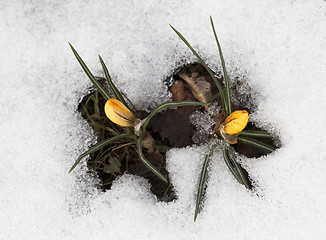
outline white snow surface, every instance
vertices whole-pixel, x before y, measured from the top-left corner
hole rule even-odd
[[[0,2],[0,70],[1,74],[0,123],[1,138],[0,193],[0,239],[232,239],[326,239],[326,130],[325,126],[326,52],[326,0],[276,0],[256,1],[252,0],[156,1],[102,1],[45,1],[37,0],[5,1]],[[193,222],[196,189],[206,146],[190,147],[168,151],[168,168],[178,199],[171,203],[158,202],[149,190],[149,184],[142,178],[126,174],[115,181],[111,190],[104,193],[96,190],[96,177],[86,174],[85,161],[71,174],[66,174],[76,158],[96,141],[91,128],[76,110],[80,100],[92,86],[68,47],[70,41],[96,76],[103,75],[97,54],[101,55],[108,66],[114,82],[128,95],[138,108],[149,109],[170,98],[162,81],[185,62],[191,62],[196,59],[167,24],[172,24],[189,40],[214,70],[221,70],[217,50],[209,20],[209,15],[213,17],[231,79],[244,76],[250,86],[256,93],[255,100],[258,108],[250,117],[259,125],[280,136],[283,146],[271,155],[257,159],[242,159],[243,164],[259,187],[252,193],[237,183],[225,165],[220,151],[216,151],[210,165],[205,205],[196,222]]]

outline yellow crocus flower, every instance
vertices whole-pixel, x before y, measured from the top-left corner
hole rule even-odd
[[[104,107],[105,113],[108,118],[113,122],[118,125],[122,127],[129,127],[134,125],[134,122],[135,118],[131,111],[121,102],[115,98],[110,98],[106,103]]]
[[[225,134],[232,135],[234,135],[240,133],[246,126],[248,122],[249,116],[248,112],[245,110],[238,110],[233,112],[225,119],[225,120],[223,124],[224,129],[223,129]]]

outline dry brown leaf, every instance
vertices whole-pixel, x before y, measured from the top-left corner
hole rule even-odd
[[[193,94],[196,99],[201,102],[206,103],[208,102],[208,100],[212,95],[211,88],[211,84],[203,77],[198,77],[198,75],[197,73],[193,73],[191,77],[188,76],[184,73],[183,73],[179,75],[184,81],[188,83],[188,84],[191,88]]]
[[[171,88],[168,90],[172,93],[172,97],[173,101],[183,101],[185,98],[187,94],[187,93],[184,87],[184,83],[181,81],[177,81],[179,80],[175,81]]]

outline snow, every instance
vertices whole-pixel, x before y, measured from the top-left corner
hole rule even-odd
[[[1,164],[0,191],[0,239],[218,239],[324,239],[326,235],[326,174],[326,139],[324,95],[326,70],[326,2],[321,0],[263,1],[218,0],[192,1],[95,1],[0,1],[0,56],[1,88],[0,141]],[[214,70],[221,69],[209,20],[209,15],[213,17],[231,78],[244,77],[254,91],[257,108],[251,117],[260,126],[270,129],[280,137],[283,147],[268,156],[257,159],[242,158],[242,162],[259,187],[256,192],[250,192],[236,182],[224,163],[220,151],[216,151],[209,167],[209,178],[204,209],[193,224],[196,188],[206,146],[172,149],[168,154],[168,169],[179,200],[170,203],[160,202],[150,193],[148,182],[140,177],[125,175],[116,180],[111,190],[104,193],[96,190],[96,177],[86,173],[85,162],[71,174],[66,174],[77,156],[96,141],[91,129],[76,111],[78,103],[92,85],[81,69],[68,46],[68,41],[72,43],[95,75],[103,75],[97,54],[101,55],[108,66],[114,81],[139,108],[148,109],[169,98],[163,80],[185,62],[195,61],[194,57],[167,24],[171,24],[189,40]]]

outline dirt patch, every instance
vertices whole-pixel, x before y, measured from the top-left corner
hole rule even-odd
[[[171,201],[176,198],[172,185],[161,180],[143,165],[139,158],[139,156],[134,145],[124,139],[122,140],[110,145],[106,146],[99,150],[91,154],[87,161],[88,168],[96,172],[101,181],[98,187],[104,191],[110,189],[113,181],[120,175],[124,174],[125,172],[146,178],[151,185],[151,190],[153,194],[155,194],[160,201]],[[104,107],[106,100],[96,90],[84,97],[78,107],[78,109],[84,119],[88,121],[92,127],[97,137],[98,142],[105,140],[114,136],[114,133],[105,128],[108,127],[114,131],[124,133],[124,129],[113,123],[107,118],[104,111]],[[148,151],[144,148],[144,155],[168,180],[168,173],[166,169],[166,164],[165,153],[171,146],[164,145],[158,134],[153,133],[157,146],[155,151]],[[147,115],[143,112],[137,112],[138,117],[144,117]],[[110,153],[110,157],[103,157],[103,156]]]
[[[167,183],[161,180],[144,166],[140,160],[136,150],[135,146],[126,140],[122,139],[91,154],[87,162],[88,168],[96,172],[101,180],[99,187],[104,191],[110,189],[113,181],[119,176],[126,172],[146,178],[151,185],[151,192],[157,196],[158,200],[168,202],[173,200],[177,197],[170,182]],[[166,159],[165,155],[167,150],[173,147],[183,147],[197,144],[204,143],[205,139],[198,143],[194,140],[194,136],[197,130],[190,120],[190,117],[197,111],[204,113],[208,110],[203,107],[186,106],[173,109],[168,109],[155,115],[148,124],[148,131],[154,139],[156,143],[156,148],[152,151],[144,150],[145,157],[168,179],[168,173],[166,169]],[[218,95],[218,90],[212,78],[202,65],[197,63],[186,65],[178,70],[164,82],[169,86],[173,101],[197,101],[198,98],[215,98],[215,104],[221,106],[221,101]],[[97,136],[98,143],[99,142],[114,136],[114,132],[124,132],[125,130],[114,124],[105,116],[104,110],[105,100],[98,91],[94,91],[83,98],[78,108],[83,118],[89,122]],[[263,155],[267,155],[268,151],[255,148],[241,143],[232,145],[237,152],[248,157],[259,157]],[[196,77],[195,87],[201,88],[197,93],[187,80],[187,77]],[[261,139],[261,141],[276,148],[275,142],[271,139]],[[246,130],[261,130],[252,123],[248,123]],[[143,119],[148,114],[139,110],[136,114],[138,118]],[[244,106],[233,105],[231,109],[235,110],[240,109],[250,111]],[[223,87],[223,77],[217,73],[218,80]],[[209,94],[202,96],[199,95],[209,87]],[[250,179],[246,170],[242,168],[249,182],[251,183]],[[224,116],[222,112],[217,118],[224,119]],[[100,82],[105,85],[105,79],[99,79]],[[109,153],[109,157],[103,157]]]

